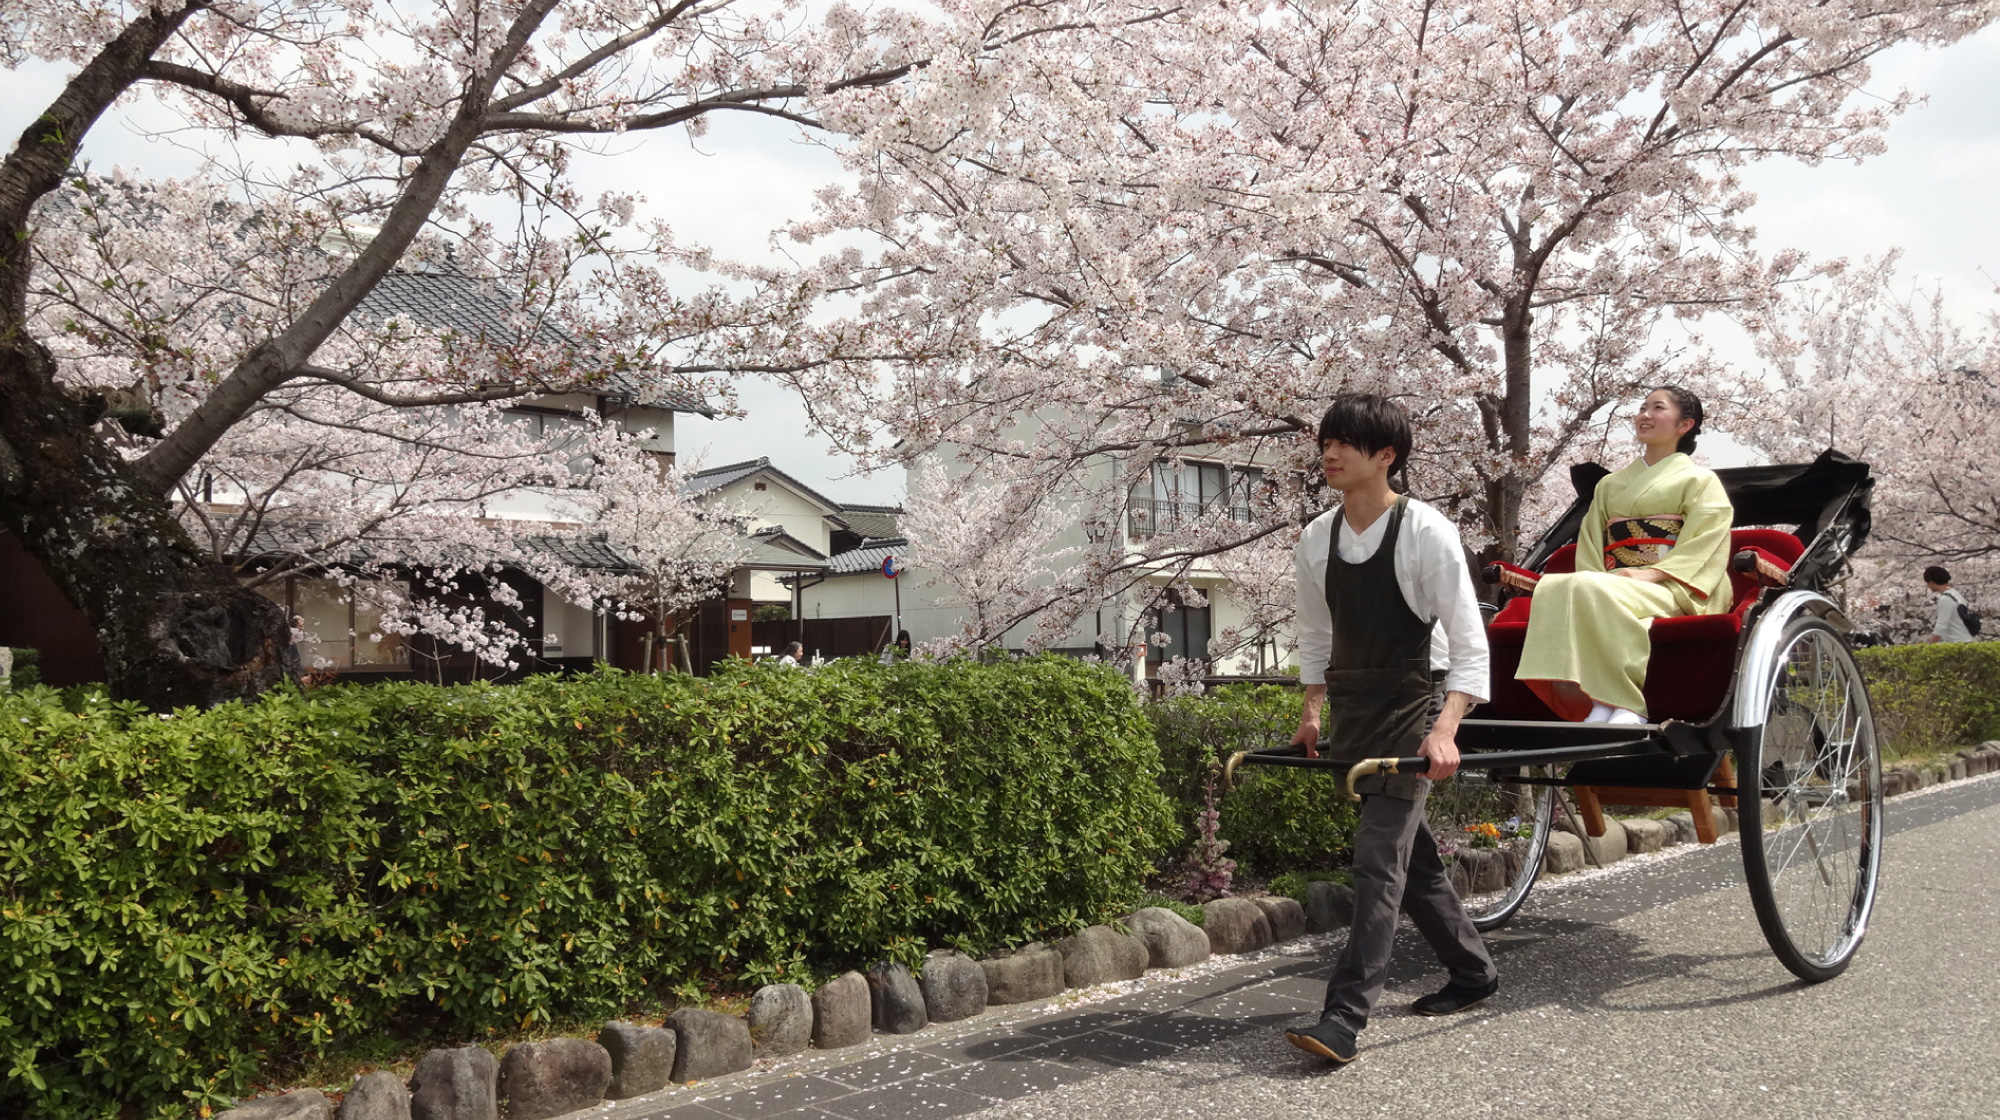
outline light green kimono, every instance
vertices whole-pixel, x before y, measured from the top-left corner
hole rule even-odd
[[[1581,721],[1590,710],[1562,704],[1550,686],[1553,681],[1574,681],[1590,699],[1643,714],[1650,627],[1653,618],[1728,612],[1733,605],[1727,569],[1733,510],[1718,477],[1678,452],[1649,466],[1642,458],[1600,480],[1579,534],[1575,574],[1546,575],[1536,587],[1518,676],[1562,718]],[[1652,583],[1606,572],[1605,550],[1606,524],[1630,518],[1681,515],[1679,538],[1654,566],[1671,577],[1665,583]]]

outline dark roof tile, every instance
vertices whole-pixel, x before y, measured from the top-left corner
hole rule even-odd
[[[397,270],[385,276],[362,300],[358,312],[381,320],[401,315],[428,329],[452,331],[505,347],[519,342],[519,333],[510,322],[510,304],[493,284],[449,269]],[[602,395],[622,395],[638,405],[713,416],[713,411],[693,393],[672,389],[644,388],[624,371],[612,371],[595,391]],[[547,345],[576,346],[575,339],[555,324],[544,322],[536,327],[536,340]]]

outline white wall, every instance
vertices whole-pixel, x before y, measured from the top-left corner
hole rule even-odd
[[[559,492],[521,490],[495,496],[483,502],[483,514],[490,517],[533,521],[567,521],[576,519],[576,512]],[[624,432],[652,431],[652,435],[638,444],[645,450],[668,454],[674,453],[674,412],[662,409],[631,407],[611,413],[608,419]],[[598,400],[593,394],[571,393],[530,398],[522,403],[535,409],[555,410],[580,415],[596,415],[599,411]]]
[[[825,518],[835,510],[765,474],[755,474],[712,492],[705,500],[725,505],[746,515],[753,530],[776,527],[824,555],[830,550],[831,530]],[[786,573],[761,571],[737,572],[730,595],[760,602],[791,603],[792,591],[779,580]],[[765,489],[755,489],[760,482]]]
[[[897,588],[877,571],[857,574],[832,576],[804,590],[801,594],[803,618],[839,618],[894,614]],[[902,583],[903,606],[906,616],[915,604],[912,598],[913,585],[908,574],[895,581]]]
[[[832,577],[802,593],[803,617],[853,617],[893,613],[892,587],[878,575],[867,573]],[[931,573],[913,567],[900,576],[903,624],[917,643],[960,634],[959,619],[968,613],[967,608],[938,605],[937,599],[950,596],[955,589],[947,579],[925,588]],[[1067,635],[1053,644],[1066,648],[1095,648],[1100,631],[1120,639],[1132,627],[1139,603],[1149,596],[1137,591],[1080,618]],[[1211,633],[1216,634],[1242,623],[1248,611],[1231,593],[1231,587],[1204,560],[1190,569],[1190,580],[1209,600]],[[1251,673],[1258,668],[1255,649],[1218,660],[1216,671],[1230,674]],[[1269,671],[1296,663],[1291,639],[1281,635],[1274,665],[1268,655],[1264,668]],[[1067,528],[1050,544],[1052,549],[1086,545],[1082,525]],[[1108,457],[1090,468],[1090,484],[1101,484],[1120,465]],[[1032,623],[1006,635],[1005,645],[1018,650]],[[949,475],[962,478],[966,469],[949,455],[943,457]],[[1170,650],[1171,655],[1208,657],[1207,651]],[[1122,535],[1130,523],[1121,516],[1118,529]]]
[[[768,476],[752,476],[721,488],[716,499],[747,515],[756,529],[777,526],[794,538],[825,554],[830,546],[830,529],[824,518],[835,511]],[[756,483],[764,483],[765,489],[755,490]]]
[[[567,602],[554,592],[543,588],[542,629],[545,640],[543,655],[548,658],[597,657],[602,655],[598,642],[598,632],[601,622],[594,612]],[[548,644],[546,639],[552,635],[560,639],[560,645]]]

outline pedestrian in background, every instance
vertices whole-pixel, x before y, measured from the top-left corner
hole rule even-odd
[[[1942,566],[1933,565],[1924,569],[1923,578],[1927,589],[1937,596],[1934,626],[1932,633],[1923,640],[1927,643],[1950,642],[1968,642],[1973,640],[1973,635],[1964,616],[1971,611],[1962,593],[1952,589],[1950,572]]]
[[[302,658],[298,643],[306,637],[305,622],[302,616],[297,614],[290,616],[286,645],[280,652],[281,670],[285,678],[294,682],[299,681],[302,673]]]
[[[787,644],[779,661],[780,666],[796,668],[801,666],[804,654],[804,648],[802,643],[798,641],[793,641]]]

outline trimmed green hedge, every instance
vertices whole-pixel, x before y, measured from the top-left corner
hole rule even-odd
[[[2000,738],[2000,642],[1920,644],[1856,650],[1856,657],[1869,684],[1870,698],[1885,752],[1895,755],[1933,753]]]
[[[1246,766],[1238,771],[1238,788],[1220,799],[1220,837],[1230,842],[1228,857],[1238,860],[1241,871],[1267,876],[1286,871],[1332,869],[1348,865],[1355,814],[1331,771]],[[1201,804],[1210,759],[1224,760],[1235,751],[1268,747],[1287,741],[1298,725],[1303,694],[1297,689],[1273,685],[1228,685],[1201,696],[1180,697],[1151,705],[1148,710],[1163,766],[1163,788],[1178,808],[1181,832],[1172,852],[1178,858],[1194,843],[1194,814]]]
[[[61,1118],[111,1116],[128,1101],[162,1117],[225,1100],[273,1062],[389,1028],[455,1036],[618,1012],[637,1003],[693,993],[703,981],[794,981],[887,956],[914,963],[928,944],[980,948],[1100,921],[1132,902],[1176,835],[1145,713],[1119,674],[1049,656],[994,665],[843,662],[812,672],[733,666],[706,680],[616,674],[448,689],[407,683],[276,693],[258,704],[163,716],[44,689],[0,694],[0,837],[8,972],[0,1002],[1,1112]]]

